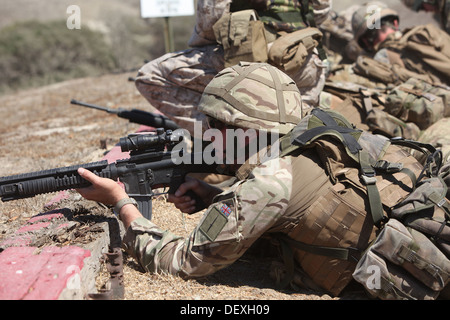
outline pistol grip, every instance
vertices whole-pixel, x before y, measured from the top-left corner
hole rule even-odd
[[[206,208],[206,204],[204,202],[194,191],[190,190],[184,195],[191,197],[190,198],[195,200],[195,211],[189,214],[193,214],[202,210]]]

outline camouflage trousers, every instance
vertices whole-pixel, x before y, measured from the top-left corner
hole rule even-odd
[[[197,109],[203,90],[216,74],[224,68],[223,50],[220,46],[214,45],[192,48],[177,52],[166,54],[148,63],[141,68],[136,79],[136,87],[152,106],[169,117],[181,127],[187,129],[192,135],[194,132],[194,124],[196,120],[202,120],[203,116]],[[304,66],[292,74],[288,74],[296,83],[300,91],[304,105],[307,109],[318,105],[320,92],[324,88],[326,68],[325,63],[319,59],[316,53],[309,56]]]

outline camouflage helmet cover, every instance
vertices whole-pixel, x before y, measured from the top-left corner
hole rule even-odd
[[[241,62],[240,64],[224,69],[213,78],[204,91],[198,109],[205,114],[226,124],[243,128],[247,128],[270,132],[276,131],[280,134],[287,134],[302,118],[302,102],[301,95],[294,81],[288,76],[277,68],[266,63],[255,63]]]
[[[393,17],[399,20],[398,14],[395,10],[388,8],[386,4],[382,2],[376,1],[372,1],[363,5],[357,10],[355,12],[352,17],[352,27],[355,39],[359,41],[361,36],[365,34],[370,28],[376,27],[377,20],[381,20],[388,17]]]

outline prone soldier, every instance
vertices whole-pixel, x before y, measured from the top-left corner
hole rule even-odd
[[[450,116],[449,94],[450,72],[450,36],[432,25],[417,26],[400,32],[398,13],[382,2],[374,1],[360,7],[353,15],[352,22],[355,39],[366,53],[359,56],[354,64],[343,66],[330,76],[323,96],[336,93],[335,87],[341,87],[341,98],[352,97],[353,104],[334,104],[337,110],[348,114],[357,109],[364,114],[356,125],[368,125],[370,130],[386,133],[390,137],[397,135],[412,139],[429,136],[424,130],[437,122],[433,127],[434,142],[441,141],[435,147],[442,147],[442,143],[448,144],[448,138],[444,135],[445,129],[435,128],[447,122],[439,120]],[[355,91],[350,88],[359,86],[354,83],[359,84],[361,89]],[[437,132],[442,132],[441,139],[436,139]],[[344,106],[351,110],[343,110]]]
[[[419,175],[418,187],[423,166],[404,150],[391,144],[388,139],[355,129],[343,117],[316,108],[306,115],[302,112],[302,98],[294,81],[278,69],[265,63],[242,63],[220,71],[205,89],[198,109],[205,114],[209,128],[223,135],[222,144],[216,145],[224,155],[233,150],[225,137],[228,130],[255,130],[261,133],[279,134],[279,139],[274,143],[258,146],[256,153],[246,155],[245,162],[228,162],[228,168],[234,171],[239,180],[225,192],[195,179],[185,182],[169,200],[185,213],[194,212],[194,201],[184,193],[189,190],[194,191],[208,205],[203,217],[189,237],[184,238],[163,230],[142,216],[136,207],[128,202],[116,210],[127,229],[124,239],[124,247],[146,271],[171,274],[186,278],[206,276],[230,265],[238,259],[261,237],[270,237],[279,247],[286,267],[280,278],[280,287],[284,287],[296,281],[296,285],[323,290],[338,296],[353,278],[366,287],[372,273],[367,273],[367,264],[376,264],[382,271],[380,287],[369,287],[370,293],[383,299],[435,299],[448,284],[450,262],[440,247],[428,242],[415,242],[411,235],[403,232],[403,224],[392,218],[388,209],[400,203],[410,193],[413,176]],[[96,176],[87,170],[79,169],[80,175],[91,183],[91,187],[77,190],[86,198],[110,205],[123,202],[129,197],[115,181]],[[410,277],[402,265],[393,270],[386,257],[396,256],[398,250],[392,246],[403,243],[402,237],[424,249],[410,248],[408,256],[426,253],[419,258],[421,273]],[[372,253],[364,253],[374,239],[383,255],[379,261],[371,261]],[[422,284],[424,271],[429,278],[428,270],[433,270],[431,283]],[[441,226],[443,244],[449,244],[443,237],[449,231],[447,226]],[[446,209],[449,205],[448,200],[436,199]],[[382,236],[378,236],[378,229],[387,231]],[[437,187],[443,180],[436,179]]]

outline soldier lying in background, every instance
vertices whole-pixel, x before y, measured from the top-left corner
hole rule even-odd
[[[312,0],[302,1],[298,0],[280,1],[258,0],[247,1],[239,0],[200,0],[197,4],[197,21],[191,38],[188,44],[190,48],[179,52],[169,53],[144,65],[140,70],[136,79],[136,87],[150,104],[194,135],[193,124],[204,116],[197,109],[203,90],[215,75],[225,67],[236,64],[240,61],[255,62],[264,62],[269,61],[280,68],[294,79],[304,99],[304,104],[313,107],[318,105],[319,95],[324,86],[326,69],[325,58],[320,50],[321,32],[313,26],[320,24],[326,17],[330,9],[330,0]]]
[[[419,139],[422,135],[428,137],[431,133],[425,131],[432,125],[438,122],[432,129],[436,148],[449,145],[450,138],[444,134],[446,128],[437,129],[446,123],[443,119],[450,116],[450,37],[444,32],[431,25],[418,26],[400,33],[398,14],[381,2],[371,2],[355,10],[352,21],[355,39],[366,52],[358,57],[355,63],[337,66],[330,72],[322,99],[322,107],[331,107],[349,116],[356,125],[390,137],[397,136],[412,139]],[[441,137],[436,139],[437,132],[442,132]],[[378,24],[379,28],[368,28]]]

